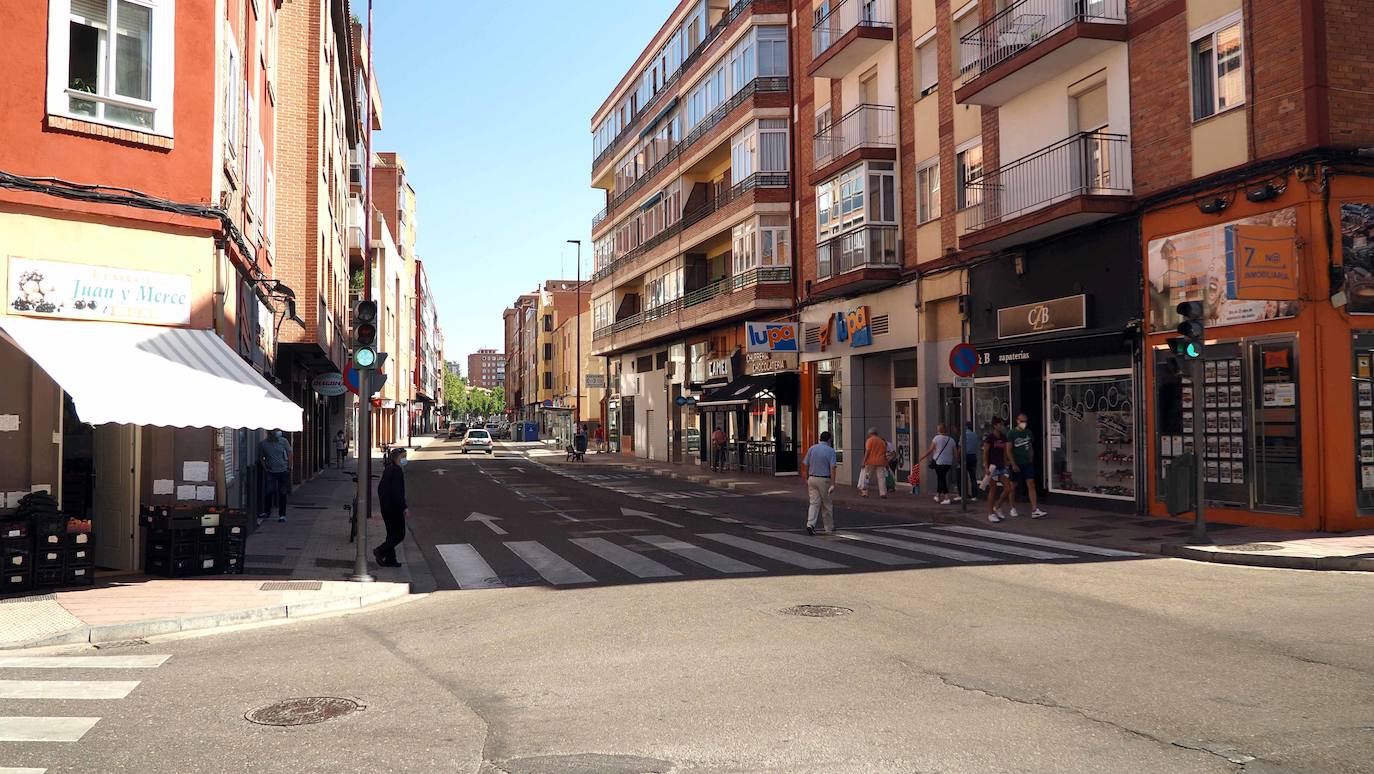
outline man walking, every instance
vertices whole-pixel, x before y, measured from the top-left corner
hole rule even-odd
[[[879,434],[876,428],[871,427],[868,431],[862,470],[859,483],[861,497],[868,497],[867,485],[871,478],[876,477],[881,499],[887,499],[887,486],[886,482],[888,457],[888,444]]]
[[[1027,489],[1027,495],[1031,505],[1031,518],[1041,518],[1047,514],[1038,507],[1038,497],[1032,440],[1034,435],[1028,429],[1028,418],[1025,413],[1017,414],[1015,427],[1008,432],[1007,437],[1011,452],[1011,469],[1013,482],[1009,488],[1009,515],[1015,517],[1019,515],[1015,506],[1016,490],[1016,482],[1025,482]]]
[[[826,430],[820,434],[818,443],[809,448],[803,459],[803,468],[806,472],[805,482],[808,493],[809,506],[806,530],[808,535],[814,535],[819,517],[825,534],[834,533],[832,494],[834,489],[833,481],[837,465],[837,456],[831,444],[831,434]]]
[[[972,422],[966,422],[962,437],[962,443],[965,474],[969,482],[968,496],[970,500],[976,500],[981,494],[978,482],[982,477],[978,464],[979,438],[973,429]]]
[[[263,503],[257,520],[259,527],[268,517],[275,497],[277,505],[279,523],[287,522],[287,499],[290,488],[290,460],[292,452],[292,445],[280,429],[274,429],[258,445],[259,460],[265,473]]]
[[[712,471],[724,471],[726,464],[726,435],[721,426],[717,425],[711,436],[712,454]]]
[[[385,467],[378,486],[379,505],[386,530],[386,541],[372,551],[379,565],[387,567],[401,567],[396,558],[395,547],[404,541],[408,511],[406,500],[403,467],[408,464],[407,453],[404,447],[395,447],[388,452]]]
[[[343,468],[346,457],[348,447],[348,443],[344,429],[339,429],[336,434],[334,442],[338,467]]]
[[[983,447],[984,460],[987,466],[987,492],[989,511],[988,521],[995,523],[1003,521],[1005,517],[1000,510],[1000,502],[1008,497],[1007,491],[1011,488],[1007,467],[1007,445],[1003,427],[1003,420],[999,417],[993,417],[991,432],[984,438]]]

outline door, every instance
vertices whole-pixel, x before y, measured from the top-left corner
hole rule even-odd
[[[137,425],[101,425],[94,428],[93,450],[94,472],[94,491],[92,513],[94,563],[101,567],[126,570],[137,569],[135,532],[138,496],[137,491],[140,434]]]
[[[859,102],[862,112],[859,129],[861,136],[856,138],[857,142],[848,144],[846,151],[861,144],[873,143],[879,141],[878,111],[861,107],[868,105],[874,105],[878,104],[877,83],[877,73],[876,69],[862,75],[859,84]]]
[[[646,449],[645,458],[651,460],[655,459],[654,429],[654,409],[648,409],[645,413],[645,420],[644,424],[645,432],[645,447]]]

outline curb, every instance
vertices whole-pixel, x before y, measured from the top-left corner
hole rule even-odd
[[[174,618],[158,619],[92,626],[77,627],[62,633],[24,642],[1,646],[0,651],[26,649],[59,645],[94,644],[184,632],[218,628],[278,619],[290,619],[365,608],[404,597],[411,593],[410,584],[391,584],[395,587],[315,601],[309,601],[286,605],[275,605]]]
[[[1374,572],[1374,559],[1358,557],[1312,557],[1233,552],[1182,545],[1162,545],[1161,552],[1166,556],[1213,563],[1276,568],[1311,570]]]

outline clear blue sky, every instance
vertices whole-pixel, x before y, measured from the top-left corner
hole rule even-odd
[[[471,0],[374,0],[374,57],[382,96],[384,129],[373,137],[376,150],[400,153],[418,197],[418,253],[430,278],[444,332],[446,359],[463,361],[480,347],[504,348],[501,310],[545,280],[576,275],[575,247],[567,239],[582,239],[584,277],[591,262],[590,221],[604,201],[601,193],[590,188],[591,117],[674,7],[677,0],[600,0],[596,2],[535,0],[519,3],[478,3]],[[354,0],[355,14],[366,16],[366,0]]]

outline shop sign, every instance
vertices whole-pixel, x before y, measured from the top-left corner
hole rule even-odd
[[[798,323],[751,323],[746,323],[748,342],[747,353],[799,352],[800,328]]]
[[[331,397],[342,395],[349,389],[345,386],[343,374],[338,373],[329,373],[316,376],[312,381],[312,388],[322,396]]]
[[[396,407],[396,403],[394,399],[382,399],[380,402],[380,408],[385,409],[393,409]]]
[[[606,387],[606,379],[604,374],[585,374],[585,387],[589,389],[601,389]]]
[[[192,279],[190,275],[170,274],[64,262],[35,260],[11,256],[9,260],[9,286],[5,303],[10,313],[47,317],[172,325],[188,325],[191,319]]]
[[[1006,308],[998,309],[998,339],[1035,335],[1049,332],[1082,329],[1086,327],[1086,294],[1078,295]]]
[[[799,353],[777,353],[757,352],[755,353],[747,353],[745,357],[745,375],[763,375],[794,371],[799,369]]]
[[[821,332],[820,350],[826,351],[833,342],[848,342],[852,349],[872,345],[871,315],[867,304],[848,311],[838,312],[828,320]]]
[[[1293,228],[1280,226],[1238,225],[1226,230],[1227,295],[1231,298],[1243,300],[1263,300],[1294,301],[1298,299],[1296,252],[1296,234]]]
[[[730,358],[714,358],[707,361],[707,381],[710,382],[721,380],[726,381],[731,381],[732,377],[732,370]]]

